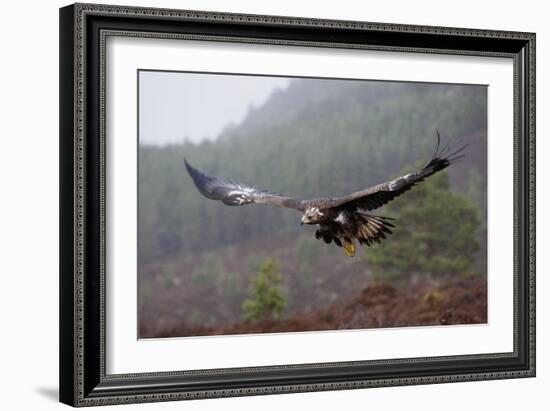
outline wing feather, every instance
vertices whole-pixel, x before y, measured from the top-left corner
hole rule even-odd
[[[297,199],[283,196],[258,188],[246,185],[226,179],[211,176],[194,168],[184,159],[186,168],[196,187],[201,194],[207,198],[220,201],[225,204],[231,206],[239,206],[249,204],[262,204],[278,206],[302,210],[301,201]]]
[[[452,149],[449,143],[440,151],[440,136],[438,131],[437,133],[438,140],[436,149],[432,158],[421,170],[410,173],[390,181],[341,197],[331,199],[327,202],[330,207],[342,207],[352,209],[359,209],[372,210],[382,206],[410,189],[416,184],[433,174],[444,169],[457,160],[464,156],[463,151],[467,145],[462,145],[457,149]]]

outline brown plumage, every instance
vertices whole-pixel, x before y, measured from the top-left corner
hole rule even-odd
[[[437,131],[437,148],[431,160],[419,171],[410,173],[390,181],[340,197],[304,200],[280,195],[225,179],[210,176],[194,168],[185,160],[185,165],[199,192],[207,198],[220,201],[228,206],[237,206],[249,204],[265,204],[296,209],[303,212],[301,224],[314,224],[318,226],[315,236],[329,244],[333,242],[338,246],[343,247],[348,256],[353,256],[356,250],[355,241],[368,246],[378,243],[392,233],[391,228],[395,227],[391,222],[391,218],[372,215],[367,212],[380,207],[409,190],[416,184],[431,175],[445,168],[463,156],[464,145],[453,151],[448,144],[440,152],[440,137]]]

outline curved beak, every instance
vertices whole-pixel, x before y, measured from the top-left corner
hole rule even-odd
[[[309,218],[307,216],[303,216],[301,219],[300,225],[303,225],[309,222]]]

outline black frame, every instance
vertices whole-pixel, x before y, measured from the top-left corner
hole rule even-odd
[[[535,34],[529,33],[418,26],[175,10],[82,4],[60,8],[60,401],[75,406],[80,406],[326,390],[524,377],[535,377]],[[104,298],[105,168],[104,134],[105,40],[108,35],[119,35],[170,38],[198,38],[206,40],[326,47],[353,48],[445,54],[460,54],[513,58],[514,64],[514,222],[514,297],[514,352],[463,356],[364,361],[208,370],[110,375],[105,374],[105,302]]]

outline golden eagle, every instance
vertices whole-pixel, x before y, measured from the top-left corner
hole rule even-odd
[[[311,199],[305,200],[282,196],[268,191],[229,180],[210,176],[194,168],[184,159],[186,167],[199,192],[207,198],[220,201],[229,206],[239,206],[249,204],[264,204],[292,208],[303,212],[300,224],[315,224],[318,228],[315,234],[316,239],[323,239],[328,245],[332,242],[343,248],[348,256],[353,257],[356,251],[355,240],[368,246],[379,242],[392,232],[392,218],[373,215],[368,212],[382,206],[410,189],[417,183],[429,176],[447,167],[461,157],[466,144],[455,150],[448,144],[440,150],[440,135],[437,131],[437,147],[431,160],[419,171],[410,173],[390,181],[340,197]]]

